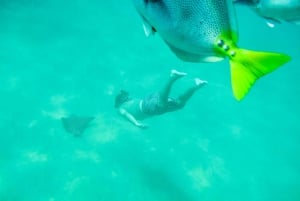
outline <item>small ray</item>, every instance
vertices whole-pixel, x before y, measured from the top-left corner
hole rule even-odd
[[[76,137],[81,136],[86,129],[90,126],[91,121],[92,121],[96,118],[94,117],[81,117],[74,115],[70,115],[72,116],[66,117],[61,118],[63,126],[66,132],[73,134]]]

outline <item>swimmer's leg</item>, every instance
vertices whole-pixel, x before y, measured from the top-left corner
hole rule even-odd
[[[179,104],[182,108],[186,103],[192,96],[196,91],[202,87],[207,84],[207,81],[204,81],[198,78],[195,78],[195,85],[187,90],[187,91],[178,97]]]
[[[167,82],[159,92],[160,94],[160,101],[162,101],[162,105],[163,104],[167,103],[168,99],[172,86],[176,80],[177,80],[182,77],[186,75],[186,73],[182,72],[180,72],[176,70],[173,69],[172,71],[171,69],[170,76]]]

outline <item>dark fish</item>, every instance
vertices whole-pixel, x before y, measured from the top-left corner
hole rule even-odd
[[[90,126],[91,121],[92,121],[96,118],[94,117],[81,117],[74,115],[70,115],[72,116],[66,117],[61,118],[63,126],[66,131],[67,132],[72,134],[77,137],[82,135],[85,130]]]
[[[235,3],[245,5],[250,7],[260,16],[264,18],[268,21],[268,25],[274,26],[274,23],[279,23],[282,21],[284,21],[300,25],[300,0],[234,0]]]

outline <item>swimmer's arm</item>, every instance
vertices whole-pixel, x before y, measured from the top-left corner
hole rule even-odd
[[[119,111],[120,114],[125,117],[128,121],[132,123],[136,126],[142,128],[146,128],[147,126],[145,124],[141,123],[138,121],[137,121],[135,117],[124,109],[122,108],[120,108]]]

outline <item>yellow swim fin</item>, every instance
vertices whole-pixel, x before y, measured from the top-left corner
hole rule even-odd
[[[269,73],[273,71],[282,65],[288,62],[291,58],[287,55],[278,53],[264,52],[259,52],[242,49],[234,48],[235,54],[230,56],[231,76],[231,80],[233,93],[235,98],[239,100],[243,99],[257,79],[258,79],[264,75]]]

